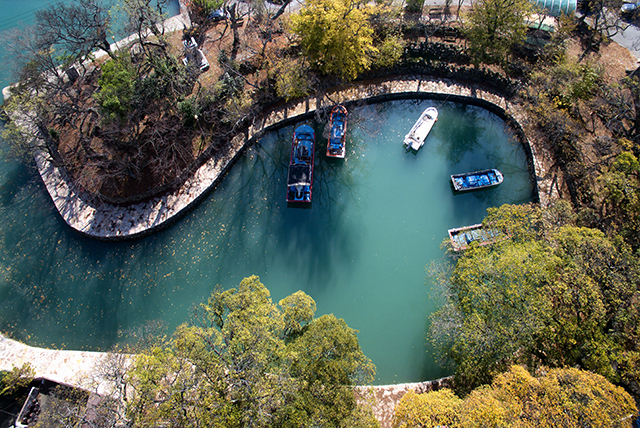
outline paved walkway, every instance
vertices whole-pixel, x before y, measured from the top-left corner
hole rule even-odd
[[[82,198],[57,167],[52,164],[43,153],[35,157],[41,176],[56,207],[67,224],[75,230],[92,237],[109,240],[130,238],[148,234],[171,223],[200,200],[223,176],[246,145],[250,144],[266,132],[285,123],[290,123],[310,117],[319,109],[328,109],[336,103],[347,104],[366,101],[374,102],[400,98],[427,97],[480,104],[493,110],[518,124],[523,118],[521,112],[498,94],[472,86],[467,86],[443,79],[432,79],[416,75],[408,75],[372,82],[362,82],[340,87],[316,97],[266,112],[262,117],[256,119],[246,134],[241,134],[227,144],[226,148],[218,152],[175,192],[157,197],[145,202],[122,207],[99,202],[90,202]],[[535,146],[526,141],[524,146],[531,147],[533,168],[541,202],[545,204],[553,194],[551,183],[547,180]]]
[[[10,370],[14,367],[19,367],[28,362],[35,372],[35,377],[42,377],[52,380],[80,387],[98,393],[107,393],[111,387],[111,382],[105,378],[100,376],[100,370],[97,369],[100,364],[110,358],[110,354],[99,352],[55,350],[33,347],[24,344],[7,338],[0,334],[0,370]]]
[[[101,394],[105,394],[112,390],[112,382],[104,376],[105,368],[119,356],[126,360],[128,356],[98,352],[55,350],[32,347],[7,338],[0,334],[0,370],[10,370],[14,367],[19,367],[28,362],[35,371],[35,377],[41,377],[86,389]],[[394,408],[404,394],[411,390],[421,393],[439,389],[448,385],[449,377],[432,381],[368,387],[358,387],[358,394],[362,397],[367,397],[369,392],[373,394],[373,408],[375,416],[381,423],[382,428],[391,428]]]
[[[628,49],[638,62],[637,65],[640,66],[640,28],[633,24],[629,23],[625,23],[623,29],[612,36],[611,37],[615,42]]]

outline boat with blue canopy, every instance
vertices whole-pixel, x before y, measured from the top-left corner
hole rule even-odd
[[[308,125],[302,125],[295,130],[293,137],[287,183],[287,202],[299,202],[310,203],[312,198],[312,193],[314,158],[315,133],[312,127]]]
[[[485,169],[487,170],[476,171],[467,173],[451,175],[451,181],[455,190],[458,191],[465,191],[490,187],[495,186],[503,182],[504,177],[502,173],[496,169]]]
[[[346,108],[341,105],[337,105],[332,108],[329,125],[330,127],[330,133],[326,153],[326,157],[339,158],[344,158],[346,150],[345,145],[348,113]]]

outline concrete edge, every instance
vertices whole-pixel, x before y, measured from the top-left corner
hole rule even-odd
[[[550,183],[546,183],[544,169],[539,150],[526,136],[522,124],[526,119],[522,111],[499,94],[471,85],[467,85],[446,79],[435,79],[418,75],[398,76],[375,82],[360,82],[330,90],[318,96],[270,110],[255,120],[246,133],[240,133],[228,144],[223,153],[217,152],[206,162],[176,191],[155,197],[148,201],[124,206],[119,206],[101,202],[86,201],[65,176],[64,172],[54,165],[44,153],[35,154],[36,162],[41,177],[60,215],[71,228],[89,237],[104,240],[119,240],[135,238],[153,233],[172,224],[199,203],[220,180],[246,148],[266,133],[283,126],[312,117],[319,110],[329,108],[337,103],[352,105],[359,103],[375,103],[399,99],[426,98],[472,104],[486,109],[498,115],[510,125],[525,149],[534,186],[536,201],[546,206],[553,197]]]
[[[115,390],[112,379],[107,378],[101,368],[102,364],[121,364],[126,366],[131,363],[132,355],[98,352],[48,349],[30,346],[8,338],[0,333],[0,370],[10,370],[15,367],[19,367],[28,362],[35,372],[34,378],[44,378],[57,382],[81,388],[101,395],[113,393]],[[452,377],[448,377],[429,381],[386,385],[356,386],[355,391],[360,403],[371,404],[374,415],[380,423],[382,428],[391,428],[395,406],[406,393],[412,390],[418,393],[424,393],[450,387],[452,383]]]

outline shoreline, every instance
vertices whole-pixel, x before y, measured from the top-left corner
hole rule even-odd
[[[313,117],[316,110],[327,109],[338,103],[349,106],[403,99],[429,98],[476,105],[497,114],[514,130],[526,153],[537,202],[547,206],[558,194],[553,177],[548,174],[537,145],[525,136],[524,129],[527,120],[522,111],[499,94],[473,85],[467,85],[447,79],[436,79],[416,74],[407,74],[350,84],[331,89],[320,95],[267,111],[255,120],[250,128],[227,143],[226,150],[217,151],[178,191],[154,198],[150,201],[124,207],[107,204],[91,204],[83,200],[64,179],[63,172],[57,168],[42,154],[36,156],[37,165],[42,179],[61,216],[71,228],[89,237],[106,240],[130,239],[150,234],[175,222],[209,194],[243,152],[244,148],[254,143],[266,133],[283,126]],[[38,376],[103,393],[110,390],[110,383],[94,371],[98,363],[111,354],[102,352],[53,350],[31,347],[9,339],[0,334],[0,371],[31,362]],[[357,387],[359,396],[366,400],[369,393],[372,398],[374,414],[383,428],[391,428],[395,407],[404,394],[411,390],[423,393],[449,386],[451,377],[421,382]]]
[[[557,193],[541,159],[539,150],[526,136],[523,129],[526,118],[520,110],[501,95],[474,85],[466,85],[452,80],[412,74],[354,83],[331,89],[322,94],[266,111],[254,120],[252,125],[243,133],[238,134],[206,162],[177,190],[143,202],[122,206],[86,200],[65,177],[64,171],[54,165],[44,153],[37,153],[35,157],[39,173],[56,208],[64,220],[71,228],[88,237],[103,240],[119,240],[132,239],[148,235],[171,225],[192,209],[216,186],[243,151],[266,133],[279,127],[312,117],[317,110],[329,109],[336,104],[353,105],[357,103],[375,103],[401,99],[430,98],[476,105],[491,111],[499,116],[512,127],[526,152],[534,188],[534,199],[545,206],[557,197]]]

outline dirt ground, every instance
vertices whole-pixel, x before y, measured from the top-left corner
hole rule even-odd
[[[638,61],[632,56],[628,50],[614,41],[610,41],[602,44],[597,52],[592,52],[586,55],[583,61],[589,61],[593,63],[601,63],[606,69],[605,75],[608,82],[617,82],[627,75],[627,72],[638,68]],[[583,49],[578,40],[572,39],[569,44],[568,49],[569,55],[576,58],[580,58],[583,54]]]

